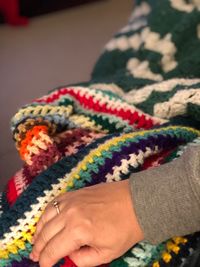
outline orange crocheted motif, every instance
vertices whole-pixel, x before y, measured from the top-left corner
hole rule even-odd
[[[47,135],[48,134],[48,130],[47,126],[39,125],[40,126],[35,126],[29,130],[27,132],[24,139],[21,143],[21,145],[19,151],[20,155],[23,161],[24,159],[25,161],[25,155],[29,153],[28,149],[26,148],[29,146],[35,146],[35,144],[33,144],[33,138],[38,139],[40,139],[41,133],[41,132]]]

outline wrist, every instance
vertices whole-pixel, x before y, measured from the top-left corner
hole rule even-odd
[[[130,183],[128,178],[127,180],[123,181],[124,185],[126,189],[126,197],[127,195],[126,201],[125,208],[127,211],[127,217],[129,218],[130,224],[130,233],[133,238],[133,240],[134,244],[139,242],[143,240],[144,238],[144,233],[137,217],[136,212],[134,206],[134,202],[132,196]]]

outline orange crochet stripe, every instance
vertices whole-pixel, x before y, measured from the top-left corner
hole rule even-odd
[[[21,146],[19,152],[22,159],[25,160],[25,154],[29,153],[28,152],[27,147],[28,145],[31,146],[33,145],[32,142],[33,137],[38,138],[39,138],[40,131],[41,132],[42,132],[46,134],[48,133],[48,128],[47,126],[43,126],[39,125],[40,126],[35,126],[26,132],[25,138],[24,139],[21,143]]]

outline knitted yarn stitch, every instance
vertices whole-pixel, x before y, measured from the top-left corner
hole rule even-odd
[[[145,1],[139,0],[137,3],[129,22],[106,46],[94,69],[91,81],[87,83],[57,88],[46,95],[21,108],[12,119],[11,126],[13,137],[20,155],[24,162],[24,166],[10,179],[4,191],[0,196],[0,266],[5,267],[16,266],[38,266],[28,259],[32,248],[31,240],[35,230],[37,222],[48,203],[61,193],[104,182],[113,182],[125,179],[136,172],[163,164],[179,157],[188,145],[200,143],[200,57],[200,5],[197,1],[153,0]],[[200,242],[200,233],[196,233],[183,237],[174,237],[156,246],[145,242],[140,242],[121,257],[108,264],[107,267],[137,267],[181,266],[183,262],[196,248]],[[58,262],[55,266],[76,266],[67,257]]]

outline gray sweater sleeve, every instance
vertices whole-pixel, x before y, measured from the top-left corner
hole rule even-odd
[[[146,240],[153,244],[159,243],[173,236],[186,235],[200,230],[200,145],[190,145],[180,158],[164,165],[134,174],[131,175],[129,180],[130,184],[134,208],[140,225],[144,233],[145,239]]]

